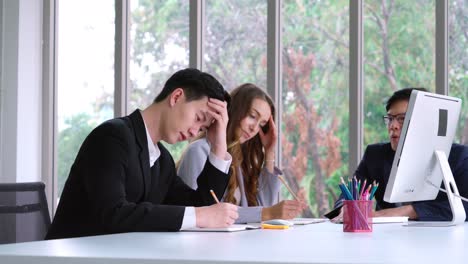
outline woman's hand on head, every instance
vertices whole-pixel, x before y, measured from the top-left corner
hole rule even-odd
[[[260,135],[261,142],[265,150],[265,153],[274,153],[277,142],[277,129],[272,117],[271,115],[268,121],[268,131],[264,132],[262,128],[260,128],[259,133],[259,137]]]

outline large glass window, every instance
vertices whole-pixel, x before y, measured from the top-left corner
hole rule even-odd
[[[380,142],[388,142],[387,130],[381,117],[386,113],[384,102],[397,90],[407,87],[426,87],[430,92],[435,92],[435,4],[435,0],[417,0],[413,1],[397,0],[365,0],[364,5],[364,92],[365,96],[364,105],[364,147],[370,144]]]
[[[206,36],[204,40],[205,54],[203,54],[203,69],[212,74],[224,85],[227,90],[231,90],[243,83],[250,82],[266,89],[266,64],[267,4],[267,0],[206,0]]]
[[[132,111],[138,108],[143,109],[149,106],[162,89],[166,80],[176,71],[185,68],[189,67],[189,1],[183,0],[168,1],[166,0],[132,0],[130,6],[131,10],[130,33],[130,40],[131,44],[130,53],[130,76],[129,99],[129,110]],[[165,144],[165,145],[177,161],[187,143],[182,142],[173,145]]]
[[[280,138],[282,157],[281,168],[294,191],[303,193],[310,206],[303,216],[317,217],[328,211],[339,195],[338,182],[340,176],[348,176],[349,116],[349,0],[324,1],[320,0],[283,0],[282,13],[283,18],[282,61],[283,89],[280,94],[282,124]],[[84,139],[94,127],[105,120],[113,117],[114,91],[114,71],[115,9],[113,0],[59,1],[58,62],[58,194],[60,194],[78,150]],[[389,140],[381,117],[385,112],[384,102],[395,90],[407,87],[425,87],[435,92],[435,0],[365,0],[364,11],[364,145]],[[176,71],[189,66],[189,18],[190,0],[130,0],[130,23],[129,74],[128,99],[129,111],[146,108],[160,91],[168,77]],[[205,0],[204,53],[202,57],[203,70],[210,72],[229,90],[245,82],[251,82],[266,89],[267,41],[267,0]],[[462,113],[455,141],[468,145],[468,96],[467,11],[466,0],[449,0],[449,94],[463,99]],[[187,142],[167,146],[175,160],[179,158]],[[282,192],[283,198],[292,198],[285,188]]]
[[[86,0],[74,1],[67,1],[59,2],[58,62],[57,72],[58,90],[57,108],[58,114],[58,178],[58,196],[60,196],[69,173],[71,166],[84,139],[94,127],[103,121],[113,117],[113,103],[114,77],[113,73],[114,57],[114,36],[115,30],[114,20],[115,16],[113,0],[99,1]]]
[[[282,168],[293,190],[305,193],[311,209],[303,213],[306,216],[319,217],[329,210],[340,194],[337,187],[340,176],[346,176],[348,169],[348,138],[349,102],[348,98],[349,40],[349,1],[301,1],[285,0],[283,8],[284,13],[283,55],[282,127],[281,128]],[[282,197],[291,198],[285,189]]]
[[[449,95],[457,97],[462,99],[462,109],[456,136],[454,141],[457,143],[468,145],[468,46],[468,42],[467,38],[468,34],[468,3],[463,0],[451,0],[449,7],[449,29],[448,33],[449,37],[449,63],[448,67],[449,89]]]

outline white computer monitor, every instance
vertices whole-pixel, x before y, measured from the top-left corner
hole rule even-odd
[[[442,222],[433,225],[452,225],[463,223],[466,217],[462,202],[459,197],[455,197],[453,194],[459,195],[451,170],[447,161],[456,130],[462,103],[461,99],[417,90],[413,90],[409,102],[399,141],[393,162],[389,179],[384,196],[384,200],[391,203],[430,200],[435,199],[443,180],[454,218],[449,222]]]

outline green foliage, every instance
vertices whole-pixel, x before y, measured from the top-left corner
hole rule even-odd
[[[294,84],[301,87],[307,101],[317,113],[317,129],[326,132],[336,118],[338,126],[333,135],[340,140],[339,151],[342,163],[325,178],[327,201],[332,206],[334,196],[339,195],[337,185],[340,176],[348,176],[349,110],[349,58],[349,0],[330,1],[316,0],[283,0],[283,69],[291,62],[293,53],[299,58],[311,58],[313,65],[311,71],[304,71],[307,62],[288,66],[301,73],[307,83]],[[435,86],[435,67],[434,63],[435,37],[435,0],[406,1],[402,0],[367,0],[364,9],[364,82],[365,86],[364,99],[364,146],[376,142],[387,141],[387,132],[382,120],[385,110],[385,101],[397,88],[423,86],[434,92]],[[229,89],[245,82],[252,82],[266,88],[266,21],[267,1],[255,0],[206,0],[205,52],[203,68],[212,73]],[[149,84],[142,84],[132,77],[131,103],[134,108],[149,104],[171,72],[185,66],[185,62],[168,60],[169,48],[175,46],[184,48],[188,57],[188,0],[140,0],[137,7],[132,11],[132,59],[150,78]],[[450,94],[462,98],[465,104],[462,110],[462,123],[457,134],[458,140],[463,140],[463,128],[468,125],[468,91],[466,37],[466,8],[455,8],[452,12],[450,37]],[[288,74],[283,73],[283,92],[281,96],[283,115],[293,119],[300,105],[297,95],[292,88],[293,82]],[[308,164],[300,185],[307,191],[311,209],[315,216],[319,214],[317,195],[314,185],[317,170],[308,159]],[[292,144],[293,154],[299,148],[301,135],[297,128],[289,130],[283,122],[280,127],[288,143]],[[184,145],[167,146],[176,161],[183,151]],[[332,149],[322,145],[318,149],[322,159]],[[387,13],[383,13],[382,2],[388,8],[391,2],[395,3]],[[287,190],[281,190],[284,197],[291,198]],[[452,9],[457,1],[461,7],[461,0],[451,0]],[[153,64],[144,63],[148,56]]]
[[[449,15],[449,56],[449,95],[457,97],[462,99],[462,109],[457,133],[455,138],[455,142],[468,145],[468,62],[468,51],[467,47],[468,39],[467,40],[468,23],[466,18],[468,15],[468,5],[462,0],[451,0],[450,3],[449,11],[451,15]]]
[[[136,6],[132,7],[131,28],[130,30],[132,43],[131,48],[130,94],[129,109],[143,108],[150,104],[153,100],[160,92],[165,82],[173,72],[188,67],[189,29],[189,1],[183,0],[139,0]],[[178,54],[182,50],[183,54]],[[183,58],[181,61],[179,57]]]
[[[170,41],[181,46],[187,47],[188,33],[188,19],[185,18],[188,14],[188,7],[189,1],[167,0],[139,0],[138,5],[132,13],[132,32],[135,36],[132,36],[133,43],[132,48],[132,59],[136,62],[141,65],[144,57],[149,54],[154,57],[154,61],[162,61],[166,55],[167,42]]]
[[[399,0],[395,1],[390,11],[389,6],[389,1],[374,0],[366,2],[364,12],[364,24],[365,82],[365,105],[364,146],[377,142],[388,141],[385,127],[382,123],[382,117],[385,113],[385,101],[395,90],[407,87],[424,87],[430,90],[435,91],[435,66],[434,61],[435,39],[435,6],[434,1],[421,0],[417,1],[409,1]],[[386,3],[387,10],[382,10],[382,2]],[[395,78],[395,87],[391,83],[391,78]]]
[[[96,125],[96,124],[87,113],[80,113],[65,120],[65,124],[67,127],[59,132],[58,139],[58,185],[58,195],[60,196],[72,165],[81,145],[86,137]]]
[[[231,90],[243,83],[250,82],[266,89],[266,34],[267,30],[266,25],[267,1],[261,0],[229,0],[225,1],[209,0],[206,3],[206,25],[205,51],[203,63],[203,69],[213,74],[224,85],[227,90]]]
[[[335,201],[329,197],[336,197],[336,182],[343,173],[347,173],[348,167],[348,122],[349,118],[348,85],[349,52],[348,47],[349,28],[348,1],[292,1],[285,1],[283,6],[284,20],[283,46],[285,50],[283,60],[284,68],[292,68],[301,73],[304,82],[296,83],[288,73],[283,72],[283,93],[282,97],[284,114],[290,118],[297,117],[296,111],[300,104],[294,90],[296,85],[304,92],[308,102],[318,116],[317,124],[318,140],[323,141],[325,136],[318,131],[327,132],[335,119],[339,122],[334,136],[339,139],[340,166],[330,175],[324,175],[324,181],[328,207]],[[308,165],[300,185],[308,194],[309,203],[313,216],[318,216],[325,212],[318,206],[321,195],[315,187],[318,168],[314,167],[311,161],[312,157],[308,157]],[[288,141],[293,147],[292,153],[296,153],[301,135],[297,130],[285,128],[284,123],[281,129]],[[317,144],[319,158],[323,162],[332,147],[322,143],[311,141],[307,144]],[[304,72],[304,67],[299,60],[294,59],[293,53],[299,53],[298,57],[311,58],[313,66],[311,72]],[[305,111],[312,111],[310,108]],[[292,95],[292,99],[288,99]]]

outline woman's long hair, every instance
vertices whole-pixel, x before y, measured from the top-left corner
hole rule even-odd
[[[253,101],[257,99],[263,100],[269,104],[273,119],[275,115],[275,109],[274,104],[270,97],[261,89],[253,84],[249,83],[244,83],[231,92],[231,104],[228,111],[229,117],[227,128],[227,138],[228,152],[232,155],[231,176],[228,185],[226,195],[224,199],[226,202],[238,204],[234,196],[235,191],[239,185],[237,178],[238,170],[242,170],[247,201],[249,206],[257,206],[258,180],[264,161],[265,156],[259,134],[242,144],[239,143],[240,134],[238,133],[241,121],[248,115],[251,109]]]

